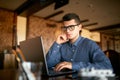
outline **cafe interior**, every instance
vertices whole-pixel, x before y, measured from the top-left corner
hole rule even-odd
[[[74,13],[78,14],[81,20],[82,28],[82,32],[80,35],[84,37],[88,38],[96,42],[100,47],[105,54],[110,60],[111,62],[116,75],[120,76],[120,0],[0,0],[0,73],[1,71],[1,70],[12,69],[17,69],[18,67],[18,63],[16,59],[16,56],[13,51],[17,49],[15,48],[20,46],[20,42],[23,41],[33,38],[41,36],[43,37],[43,39],[45,50],[46,54],[47,52],[53,43],[56,38],[61,32],[62,20],[62,16],[66,14],[67,13]],[[21,52],[23,56],[25,54]]]

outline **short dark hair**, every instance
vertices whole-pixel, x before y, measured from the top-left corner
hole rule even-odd
[[[64,20],[62,21],[68,21],[72,19],[74,19],[77,24],[80,24],[80,19],[78,15],[74,13],[69,13],[65,15],[64,15],[62,19]]]

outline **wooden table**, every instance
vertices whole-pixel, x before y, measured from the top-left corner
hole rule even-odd
[[[20,71],[16,69],[4,69],[0,70],[0,80],[23,80],[25,79],[20,79]],[[95,78],[89,78],[91,77],[87,78],[87,77],[82,78],[80,77],[76,79],[71,79],[64,76],[61,76],[57,77],[41,77],[41,80],[98,80]],[[115,78],[108,78],[108,80],[115,80]]]
[[[0,70],[0,80],[19,80],[20,79],[19,77],[20,77],[20,71],[16,69],[3,69],[3,70]],[[71,80],[71,79],[65,77],[65,76],[59,76],[59,77],[41,77],[41,80]],[[72,79],[73,80],[73,79]]]

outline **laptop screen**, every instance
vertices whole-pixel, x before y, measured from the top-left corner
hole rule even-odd
[[[25,56],[26,61],[35,62],[43,62],[43,67],[44,65],[43,70],[44,72],[42,73],[46,75],[47,73],[48,75],[48,71],[47,64],[45,56],[45,52],[42,39],[42,36],[38,37],[37,37],[25,40],[26,41],[21,41],[20,44],[21,51],[22,51],[24,56]]]
[[[34,62],[38,62],[43,61],[43,45],[42,47],[41,37],[37,37],[29,39],[28,39],[24,41],[21,41],[20,44],[21,51],[22,51],[24,56],[25,56],[26,61]]]

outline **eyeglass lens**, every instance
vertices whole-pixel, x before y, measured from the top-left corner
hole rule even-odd
[[[75,26],[79,25],[78,24],[76,25],[72,25],[65,27],[65,26],[61,28],[65,31],[67,30],[67,29],[71,31],[75,29]]]

